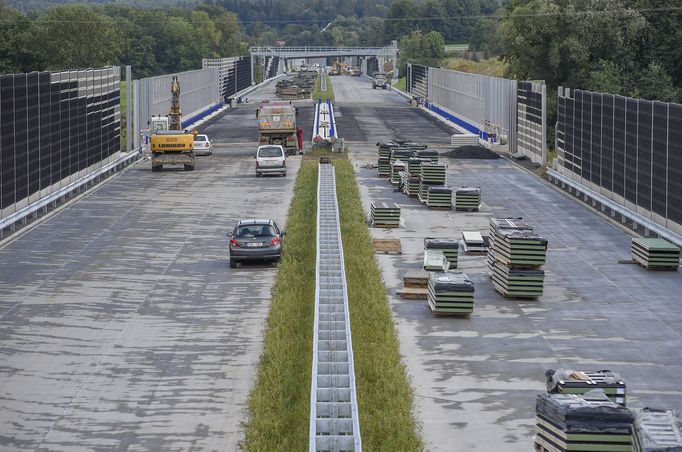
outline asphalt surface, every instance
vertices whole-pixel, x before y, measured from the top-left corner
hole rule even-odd
[[[452,135],[459,132],[420,109],[411,108],[407,99],[391,90],[373,89],[371,81],[363,77],[338,76],[331,77],[335,96],[335,117],[339,134],[345,141],[352,142],[373,143],[390,140],[394,138],[403,138],[430,144],[433,147],[443,147],[449,145]]]
[[[198,157],[196,172],[168,170],[154,174],[145,160],[0,248],[0,450],[236,450],[241,439],[247,395],[254,382],[276,269],[270,265],[253,265],[229,269],[226,234],[240,218],[271,218],[284,227],[300,158],[289,159],[290,171],[288,177],[255,178],[253,158],[255,137],[249,147],[216,145],[212,157]],[[247,142],[252,136],[242,109],[235,109],[215,122],[208,134]]]

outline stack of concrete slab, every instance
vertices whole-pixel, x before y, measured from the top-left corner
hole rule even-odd
[[[493,272],[493,268],[492,266],[495,261],[495,255],[493,249],[495,239],[498,233],[501,234],[507,230],[527,230],[532,232],[533,228],[522,220],[522,218],[491,218],[489,222],[490,226],[489,244],[487,254],[487,262],[489,273],[492,277]]]
[[[444,186],[429,186],[425,203],[429,208],[438,209],[450,209],[452,206],[452,190],[450,187]]]
[[[411,176],[409,171],[405,171],[401,176],[401,180],[402,190],[407,196],[412,197],[417,197],[419,193],[420,187],[420,178],[417,176]]]
[[[680,259],[680,248],[664,239],[658,238],[633,238],[632,241],[631,253],[635,261],[647,269],[666,270],[678,270]]]
[[[633,429],[634,417],[632,412],[624,406],[611,402],[598,388],[581,396],[570,394],[546,394],[538,395],[536,401],[536,430],[535,443],[536,449],[551,451],[618,451],[629,452],[634,450],[633,439]]]
[[[395,139],[391,140],[398,145],[403,148],[410,149],[416,151],[426,150],[427,149],[427,145],[422,143],[417,143],[410,140]]]
[[[438,162],[439,156],[438,152],[434,150],[418,150],[416,154],[417,157],[427,159],[433,162]]]
[[[401,159],[396,159],[391,165],[390,181],[392,185],[400,185],[400,173],[405,171],[406,167],[405,163]]]
[[[466,316],[470,315],[474,309],[474,284],[464,273],[432,273],[429,279],[428,288],[428,303],[432,313],[439,314]]]
[[[393,148],[398,147],[392,143],[379,142],[377,143],[378,151],[378,173],[380,177],[389,177],[391,172],[390,158]]]
[[[455,210],[477,211],[480,209],[481,201],[481,189],[478,187],[460,187],[455,190]]]
[[[420,177],[422,182],[433,185],[445,185],[446,181],[446,170],[447,168],[445,164],[441,164],[430,162],[425,162],[421,164],[420,171]]]
[[[450,264],[448,260],[441,251],[434,250],[430,249],[424,249],[423,269],[426,271],[439,272],[445,272],[449,270]]]
[[[407,159],[407,170],[411,177],[417,177],[421,179],[421,167],[422,163],[429,163],[428,159],[417,158],[419,157],[415,157]]]
[[[546,262],[547,241],[533,232],[531,228],[519,219],[491,219],[490,247],[488,253],[488,267],[496,290],[507,298],[536,298],[542,295],[544,284],[544,271],[540,269]]]
[[[424,249],[437,251],[442,253],[448,261],[450,268],[456,268],[458,264],[458,255],[459,245],[458,240],[433,238],[424,238]]]
[[[509,298],[538,298],[543,294],[544,280],[544,271],[540,269],[517,269],[506,266],[497,262],[493,264],[493,273],[492,278],[495,289],[503,295]]]
[[[626,404],[626,385],[621,376],[608,370],[592,371],[579,371],[561,368],[556,370],[551,369],[546,372],[547,386],[548,393],[567,394],[573,394],[582,395],[594,389],[601,389],[610,401],[625,406]]]
[[[682,452],[682,421],[675,412],[668,410],[663,410],[647,408],[634,410],[634,452]]]
[[[492,247],[497,261],[513,268],[523,268],[527,269],[538,268],[545,264],[546,260],[547,240],[543,238],[531,231],[505,231],[501,234],[496,236],[494,243]]]
[[[375,227],[399,227],[400,221],[400,208],[396,203],[388,201],[371,202],[371,214],[372,222]]]
[[[397,148],[392,148],[391,153],[390,159],[390,163],[392,164],[399,159],[406,162],[409,158],[415,157],[415,152],[409,149]]]

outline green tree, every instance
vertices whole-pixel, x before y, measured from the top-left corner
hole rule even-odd
[[[70,4],[49,9],[38,19],[37,24],[39,28],[40,46],[45,64],[50,69],[69,69],[105,66],[119,64],[119,59],[124,47],[124,36],[110,17],[94,12],[91,7],[75,4]]]
[[[4,2],[0,0],[0,16],[3,20],[0,23],[0,73],[12,73],[27,72],[44,69],[44,64],[41,53],[38,51],[37,34],[37,30],[34,24],[24,15],[6,6]]]
[[[443,38],[441,34],[434,31],[424,34],[420,31],[416,31],[407,36],[403,37],[399,42],[400,55],[399,62],[399,66],[400,72],[404,73],[405,69],[406,63],[410,63],[421,64],[431,66],[438,66],[440,61],[445,55]]]
[[[411,33],[414,29],[414,18],[417,17],[418,10],[417,6],[413,0],[396,0],[390,8],[384,26],[384,34],[386,41],[396,40]]]

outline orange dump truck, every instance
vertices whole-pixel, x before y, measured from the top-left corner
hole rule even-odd
[[[299,149],[297,133],[296,118],[296,109],[292,104],[278,103],[262,104],[258,110],[259,132],[259,145],[281,145],[291,155],[296,154]]]

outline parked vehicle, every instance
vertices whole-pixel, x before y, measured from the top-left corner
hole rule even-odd
[[[287,173],[286,162],[286,154],[283,147],[280,145],[264,145],[258,147],[257,153],[255,157],[256,161],[256,176],[259,177],[264,174],[280,174],[285,177]]]
[[[353,70],[352,68],[351,75],[354,76],[361,76],[362,74],[360,68],[354,68]]]
[[[236,268],[238,263],[250,261],[277,261],[280,259],[282,250],[282,241],[286,231],[281,230],[273,220],[261,219],[249,219],[247,220],[240,220],[232,232],[227,234],[230,240],[229,244],[230,264],[230,268]]]
[[[212,144],[207,135],[199,134],[194,137],[194,149],[195,155],[212,155],[211,145]]]

